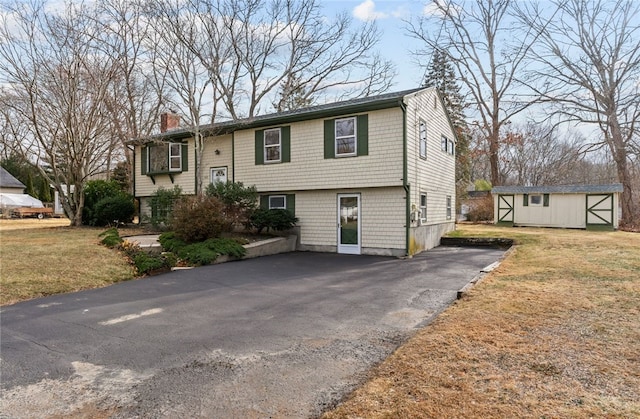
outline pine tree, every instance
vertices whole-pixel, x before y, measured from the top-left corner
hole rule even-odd
[[[34,186],[34,182],[31,173],[28,173],[26,185],[26,194],[30,195],[32,197],[37,198],[38,196]]]
[[[41,179],[40,183],[39,194],[39,199],[43,202],[52,202],[53,200],[51,194],[51,189],[48,183],[45,179]]]
[[[284,80],[280,86],[279,93],[279,101],[273,104],[273,105],[277,112],[281,112],[299,109],[311,106],[313,104],[313,100],[299,77],[295,75],[291,75],[286,79]]]
[[[465,115],[464,111],[467,106],[456,79],[455,71],[446,51],[439,50],[435,50],[430,64],[426,73],[423,86],[428,87],[436,87],[440,94],[448,112],[457,137],[456,150],[456,183],[464,189],[470,182],[470,172],[469,129],[465,119]]]

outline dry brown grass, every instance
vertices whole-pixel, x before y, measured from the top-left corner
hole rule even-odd
[[[135,272],[123,256],[116,251],[100,245],[98,236],[104,229],[92,228],[42,227],[55,220],[28,220],[2,220],[0,226],[0,305],[12,304],[19,301],[55,294],[105,286],[117,282],[133,278]]]
[[[519,244],[495,271],[430,325],[423,329],[371,373],[370,381],[356,391],[336,409],[325,414],[324,418],[485,418],[490,417],[561,418],[584,418],[589,417],[630,418],[640,417],[640,234],[620,232],[607,233],[564,230],[498,228],[490,226],[464,226],[455,234],[516,238]]]

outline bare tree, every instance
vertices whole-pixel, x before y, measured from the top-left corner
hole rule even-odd
[[[176,104],[187,116],[189,126],[196,140],[196,160],[199,168],[206,143],[203,137],[213,132],[200,132],[200,125],[206,117],[212,126],[219,119],[238,119],[255,116],[269,109],[276,100],[284,106],[292,95],[296,95],[296,101],[309,104],[323,96],[331,94],[357,96],[377,93],[388,89],[394,75],[393,66],[372,52],[380,36],[374,23],[354,28],[348,15],[341,15],[330,21],[321,13],[318,1],[314,0],[189,0],[185,1],[163,0],[150,0],[148,14],[156,29],[157,64],[167,69],[168,84],[179,100]],[[203,192],[202,170],[196,174],[196,193]],[[294,80],[297,86],[287,89],[286,84]]]
[[[476,107],[479,116],[478,129],[487,145],[490,167],[490,176],[492,185],[500,185],[503,180],[500,171],[499,155],[501,131],[506,123],[531,105],[531,101],[523,101],[518,97],[522,93],[518,77],[536,35],[532,30],[522,32],[512,24],[511,13],[514,0],[434,0],[431,4],[431,13],[408,23],[408,31],[410,35],[424,42],[425,48],[417,53],[429,58],[438,50],[445,51],[454,66],[466,93],[470,96],[469,102]]]
[[[0,82],[5,84],[5,99],[0,107],[9,117],[7,121],[14,133],[25,135],[16,141],[23,155],[37,164],[43,177],[59,191],[62,204],[73,225],[81,225],[84,202],[83,187],[89,177],[106,169],[105,160],[110,148],[108,114],[105,102],[110,83],[116,71],[113,59],[100,53],[95,44],[98,30],[88,17],[84,6],[68,4],[62,11],[48,12],[44,3],[33,4],[2,5],[2,21],[0,25]],[[51,172],[44,170],[47,165]]]
[[[607,147],[617,167],[618,178],[624,188],[622,199],[622,223],[631,223],[633,216],[640,216],[640,208],[634,208],[633,191],[629,161],[638,154],[638,125],[640,121],[640,20],[640,3],[629,0],[606,1],[600,0],[555,0],[551,2],[555,9],[550,19],[548,10],[549,2],[543,6],[537,3],[521,3],[518,15],[522,24],[533,28],[541,34],[535,49],[530,52],[537,63],[530,71],[530,79],[538,82],[530,86],[546,101],[556,105],[554,113],[567,122],[596,125],[600,133],[600,138],[590,144],[590,150]]]

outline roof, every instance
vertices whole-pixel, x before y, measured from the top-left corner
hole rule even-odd
[[[535,193],[550,194],[554,193],[561,194],[584,193],[608,193],[623,192],[623,186],[619,183],[614,184],[586,185],[565,185],[543,186],[496,186],[491,189],[492,194],[503,194],[507,193],[520,194],[530,194]]]
[[[263,115],[232,121],[226,121],[213,124],[202,125],[198,128],[205,133],[217,135],[227,134],[237,130],[263,127],[312,119],[336,116],[353,113],[397,107],[401,106],[402,99],[406,96],[424,90],[433,89],[421,87],[402,91],[326,104],[277,113]],[[152,140],[185,139],[193,136],[193,127],[173,130],[151,137]]]
[[[9,188],[20,188],[24,189],[26,186],[7,171],[7,170],[0,166],[0,187]]]

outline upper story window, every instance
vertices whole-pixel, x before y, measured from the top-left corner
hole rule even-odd
[[[443,135],[442,134],[441,141],[441,150],[445,152],[447,152],[448,142],[448,138]]]
[[[453,141],[452,140],[448,140],[447,149],[448,154],[453,155],[455,154],[455,145]]]
[[[186,151],[187,145],[179,143],[161,143],[157,144],[152,144],[142,148],[142,173],[148,175],[187,171]]]
[[[324,158],[329,159],[345,157],[362,156],[368,155],[368,114],[364,114],[355,116],[324,120]]]
[[[281,128],[275,128],[273,129],[268,129],[264,131],[264,163],[272,163],[281,162]]]
[[[343,156],[352,156],[356,155],[357,146],[356,127],[356,118],[354,117],[349,118],[337,119],[335,122],[335,153],[336,157]]]
[[[272,128],[255,131],[255,165],[290,162],[291,144],[291,126],[281,126],[283,127]]]
[[[427,123],[422,120],[420,120],[419,125],[419,139],[420,157],[426,159],[427,155],[427,133],[426,124]]]

